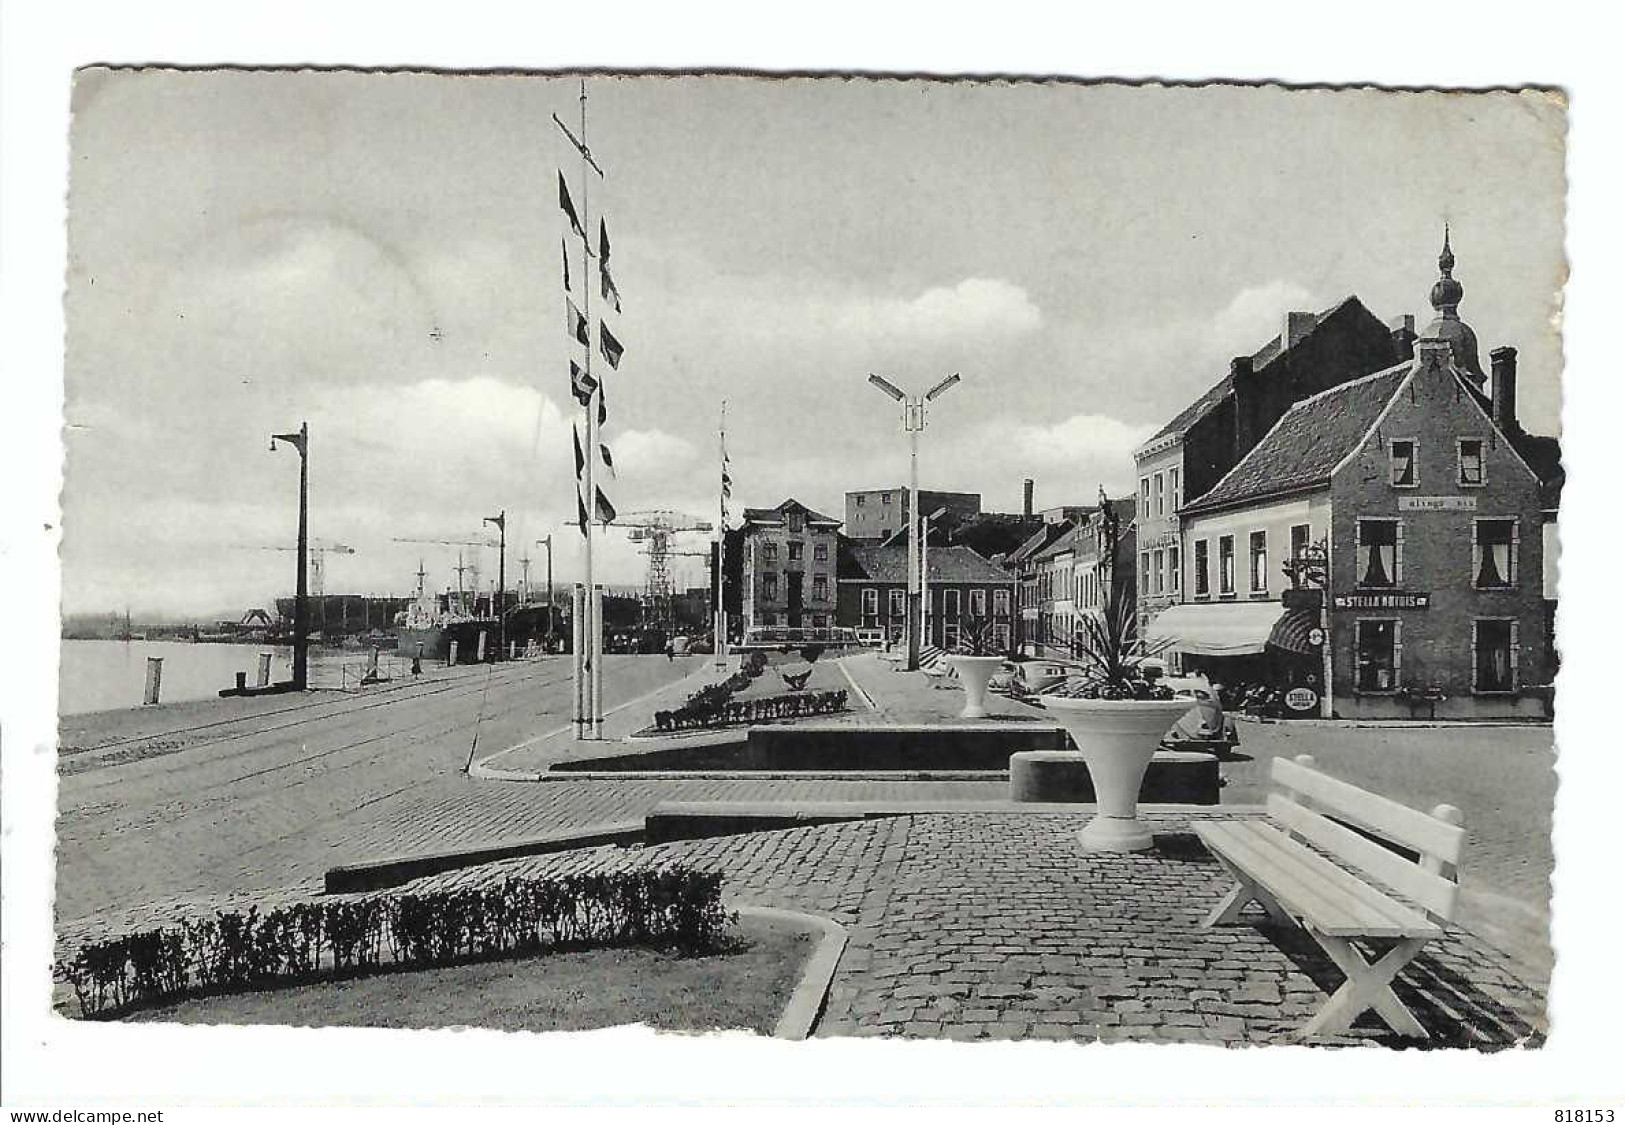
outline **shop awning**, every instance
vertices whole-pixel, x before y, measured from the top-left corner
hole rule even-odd
[[[1157,645],[1166,639],[1173,650],[1195,655],[1216,656],[1237,656],[1261,653],[1270,641],[1273,629],[1285,611],[1280,601],[1210,604],[1184,604],[1172,606],[1157,617],[1147,630],[1147,641]]]
[[[1318,655],[1320,648],[1312,637],[1321,633],[1319,610],[1294,609],[1284,612],[1273,626],[1267,643],[1271,646],[1300,655]]]

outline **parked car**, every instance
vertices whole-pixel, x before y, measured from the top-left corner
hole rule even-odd
[[[1239,735],[1233,718],[1224,711],[1217,690],[1204,676],[1175,677],[1162,677],[1160,682],[1174,691],[1175,697],[1193,699],[1197,704],[1179,720],[1164,738],[1163,745],[1168,749],[1196,750],[1225,755],[1239,746]]]
[[[1037,694],[1063,683],[1069,678],[1078,674],[1078,668],[1058,661],[1043,659],[1007,661],[1002,669],[994,674],[989,685],[992,690],[1006,692],[1017,697]]]

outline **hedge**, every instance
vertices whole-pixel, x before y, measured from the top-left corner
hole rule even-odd
[[[693,699],[677,710],[655,712],[655,726],[658,731],[676,731],[765,721],[770,719],[795,718],[835,713],[846,709],[848,693],[843,689],[816,693],[797,693],[743,700],[725,699],[718,701],[708,698],[697,703]]]
[[[509,878],[498,886],[297,904],[260,913],[258,906],[84,945],[70,960],[54,963],[54,978],[70,985],[85,1017],[116,1015],[131,1007],[196,993],[376,972],[385,966],[414,969],[567,949],[635,944],[696,954],[721,948],[738,917],[722,907],[722,874],[677,867],[539,879]]]

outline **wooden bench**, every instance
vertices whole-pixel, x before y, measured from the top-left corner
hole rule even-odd
[[[1306,1037],[1341,1034],[1366,1010],[1373,1010],[1398,1034],[1425,1039],[1428,1033],[1392,992],[1391,981],[1453,917],[1457,899],[1457,867],[1466,840],[1460,810],[1445,804],[1426,814],[1314,770],[1312,757],[1273,760],[1270,775],[1276,790],[1267,797],[1268,821],[1223,821],[1196,823],[1192,828],[1217,860],[1237,879],[1237,885],[1205,920],[1204,927],[1235,922],[1248,904],[1256,900],[1276,922],[1299,924],[1345,974],[1346,979],[1299,1035]],[[1369,961],[1360,944],[1375,949]]]

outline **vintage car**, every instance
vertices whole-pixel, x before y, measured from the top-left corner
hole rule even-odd
[[[1162,745],[1170,749],[1203,751],[1223,755],[1230,753],[1240,744],[1234,719],[1225,713],[1213,685],[1204,677],[1167,676],[1158,681],[1173,690],[1176,698],[1190,698],[1198,703],[1177,722],[1164,738]]]
[[[990,688],[1019,697],[1037,694],[1063,683],[1069,678],[1078,675],[1079,669],[1075,666],[1049,659],[1033,659],[1020,661],[1007,661],[1003,669],[995,673],[990,682]]]

